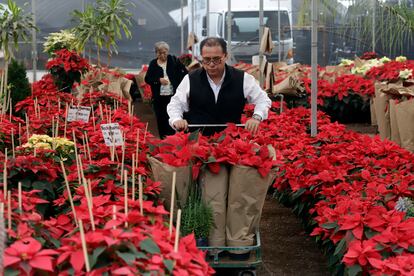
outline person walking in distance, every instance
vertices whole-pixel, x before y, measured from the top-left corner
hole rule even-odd
[[[150,63],[145,78],[145,82],[151,86],[153,105],[154,111],[156,116],[159,135],[161,139],[167,135],[171,135],[175,133],[174,129],[171,128],[168,122],[167,106],[183,78],[187,74],[187,70],[177,57],[169,54],[169,45],[165,42],[161,41],[154,44],[156,57]]]

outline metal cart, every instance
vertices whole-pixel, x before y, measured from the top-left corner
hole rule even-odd
[[[230,246],[217,247],[213,246],[199,246],[198,248],[204,251],[207,251],[207,260],[212,268],[225,268],[238,269],[238,276],[252,276],[256,275],[256,268],[261,265],[262,261],[261,252],[261,246],[260,233],[257,229],[255,237],[255,245],[249,246],[232,247]],[[227,252],[236,251],[243,251],[250,250],[250,255],[249,259],[241,261],[242,260],[231,260],[228,256],[222,257],[219,256],[219,252],[224,251],[229,251]]]
[[[198,248],[204,251],[207,251],[206,257],[211,267],[216,268],[223,268],[236,269],[239,271],[238,276],[256,276],[256,268],[261,265],[262,261],[261,252],[261,245],[260,234],[259,229],[256,229],[255,240],[255,245],[249,246],[240,246],[236,247],[226,246],[199,246]],[[250,255],[249,259],[245,260],[234,260],[229,257],[230,256],[220,257],[218,253],[223,251],[231,252],[238,251],[250,251]],[[226,127],[228,124],[189,124],[188,127],[197,127],[201,128],[206,127]],[[281,108],[280,112],[282,112],[283,104],[283,95],[279,95],[281,96]],[[239,127],[244,127],[246,124],[235,124]]]

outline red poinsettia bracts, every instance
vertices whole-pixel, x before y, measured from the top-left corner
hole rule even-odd
[[[46,67],[48,70],[55,66],[58,67],[62,67],[66,73],[67,72],[71,71],[74,72],[83,72],[89,68],[90,67],[88,61],[80,56],[79,55],[79,54],[74,51],[69,51],[66,49],[62,49],[55,52],[54,58],[49,61],[46,65]]]
[[[21,274],[31,275],[35,274],[36,270],[54,272],[54,257],[52,256],[59,254],[57,251],[49,249],[42,249],[42,244],[33,238],[25,238],[14,243],[4,251],[4,268],[13,267],[17,269]]]
[[[369,70],[366,75],[368,77],[374,80],[391,82],[395,82],[399,80],[400,71],[407,70],[414,70],[414,61],[412,60],[408,60],[404,62],[392,61],[384,64],[381,66],[374,67]]]

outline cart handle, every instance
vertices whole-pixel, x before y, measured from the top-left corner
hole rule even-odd
[[[226,127],[229,125],[225,124],[189,124],[188,127]],[[244,124],[236,124],[237,127],[243,127],[246,125]]]

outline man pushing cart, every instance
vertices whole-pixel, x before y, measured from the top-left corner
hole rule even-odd
[[[255,134],[258,130],[262,120],[267,119],[268,111],[271,106],[271,101],[267,95],[260,87],[253,76],[227,65],[227,43],[221,38],[210,37],[203,40],[200,45],[202,60],[202,67],[189,73],[181,83],[167,108],[170,125],[178,131],[200,129],[204,135],[210,135],[223,129],[223,124],[230,123],[240,124],[241,118],[246,102],[251,103],[255,106],[253,116],[245,122],[245,128]],[[212,207],[214,215],[214,226],[209,237],[209,247],[228,247],[253,246],[255,242],[255,234],[267,190],[272,180],[272,174],[267,178],[262,178],[254,168],[239,166],[228,168],[223,165],[218,176],[207,171],[203,173],[200,179],[203,199]],[[228,254],[232,260],[247,260],[250,256],[250,250],[232,250],[231,252],[221,251],[221,255]]]

